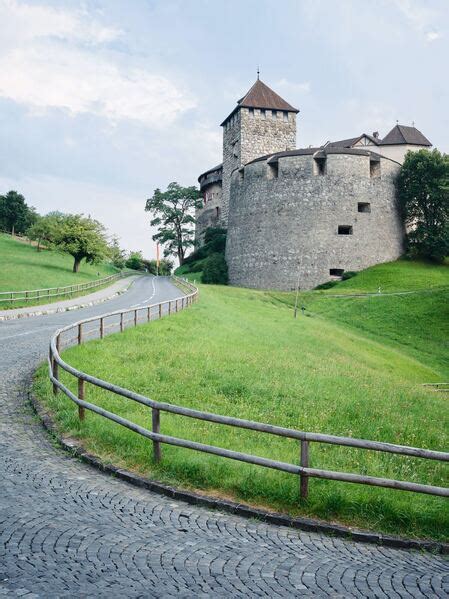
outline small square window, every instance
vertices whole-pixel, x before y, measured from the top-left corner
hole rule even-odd
[[[339,225],[338,228],[338,234],[341,235],[352,235],[353,233],[353,227],[348,225]]]
[[[273,118],[277,118],[277,110],[272,110],[272,116]]]
[[[329,271],[330,276],[338,277],[342,277],[343,273],[344,273],[344,269],[335,268],[331,268]]]
[[[359,202],[358,205],[358,212],[361,213],[369,213],[371,212],[371,208],[370,203],[363,202]]]
[[[265,109],[261,109],[260,112],[261,118],[266,118],[266,111]]]
[[[254,116],[254,108],[249,108],[249,112],[250,116]]]
[[[288,112],[286,111],[284,111],[283,114],[284,121],[288,121]]]

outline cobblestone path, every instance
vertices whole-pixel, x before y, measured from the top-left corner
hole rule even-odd
[[[137,488],[98,472],[55,447],[29,407],[27,393],[33,368],[45,355],[49,335],[56,327],[77,318],[73,313],[26,319],[26,323],[0,324],[1,362],[0,403],[1,411],[0,438],[0,595],[34,597],[383,597],[449,597],[449,575],[447,559],[429,554],[379,547],[278,527],[179,503]],[[129,304],[149,295],[145,280],[123,297],[104,305],[81,312],[90,315]],[[166,281],[157,284],[159,297],[177,294]]]

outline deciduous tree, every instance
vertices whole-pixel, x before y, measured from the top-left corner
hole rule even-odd
[[[12,233],[24,233],[33,223],[37,219],[37,215],[35,209],[27,205],[24,196],[15,191],[11,190],[5,195],[0,197],[0,228]]]
[[[167,190],[163,192],[159,189],[155,190],[153,196],[147,200],[145,210],[150,212],[153,217],[150,224],[158,229],[158,233],[153,236],[153,240],[159,242],[164,248],[164,256],[176,255],[181,266],[184,262],[186,250],[194,244],[194,209],[200,206],[200,192],[195,186],[187,187],[181,187],[177,182],[169,183]]]
[[[97,221],[82,215],[74,215],[70,214],[64,216],[58,224],[53,241],[55,247],[72,255],[74,259],[73,272],[78,272],[81,261],[84,259],[89,263],[96,263],[100,261],[108,255],[108,249],[104,226]]]
[[[438,261],[443,260],[449,253],[449,156],[442,154],[436,149],[432,151],[424,150],[407,154],[397,180],[398,197],[405,223],[409,230],[407,237],[409,252],[413,255],[419,256]]]

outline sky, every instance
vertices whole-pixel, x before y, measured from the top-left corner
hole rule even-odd
[[[260,78],[299,110],[297,142],[298,148],[377,131],[383,136],[397,123],[414,124],[441,150],[449,153],[449,0],[285,0],[276,3],[265,0],[133,0],[41,1],[0,0],[0,194],[14,189],[24,194],[27,202],[43,214],[53,210],[90,215],[105,224],[110,234],[117,234],[126,250],[141,250],[146,258],[156,256],[149,214],[144,212],[145,199],[174,180],[185,186],[197,184],[198,174],[221,162],[222,131],[219,125],[256,80],[256,70],[260,66]]]

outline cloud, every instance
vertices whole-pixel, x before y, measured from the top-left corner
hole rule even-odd
[[[427,41],[432,42],[443,37],[441,32],[433,31],[429,31],[428,33],[427,31],[426,37]]]
[[[423,35],[427,42],[432,42],[442,37],[441,33],[435,29],[434,24],[438,17],[436,11],[429,7],[430,6],[420,1],[412,0],[393,0],[399,10],[406,18],[413,28],[422,35]]]
[[[103,117],[109,120],[132,119],[151,127],[159,128],[171,123],[183,112],[196,106],[196,98],[167,77],[136,66],[122,66],[107,54],[99,51],[98,46],[103,46],[121,36],[122,31],[97,23],[88,12],[73,12],[58,10],[46,5],[19,4],[13,0],[0,0],[0,17],[4,30],[11,32],[2,43],[0,61],[0,95],[26,106],[37,113],[53,109],[65,110],[72,115],[89,113]]]

